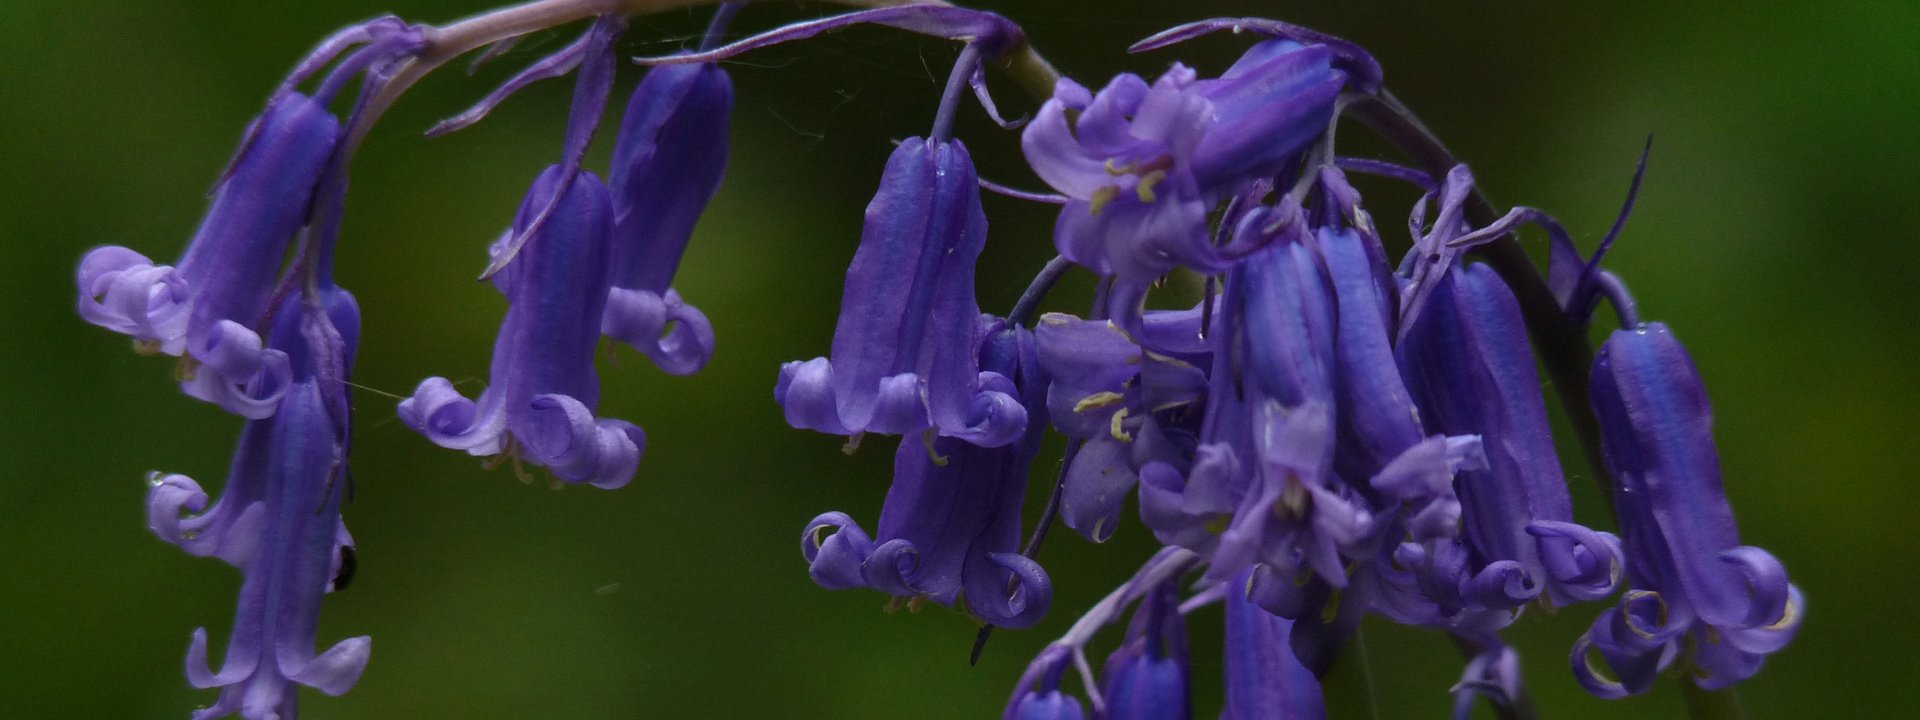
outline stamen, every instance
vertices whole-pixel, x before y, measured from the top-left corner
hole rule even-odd
[[[1089,396],[1076,403],[1074,410],[1075,414],[1085,412],[1089,410],[1107,407],[1124,401],[1124,395],[1110,391],[1102,391]]]
[[[1156,185],[1167,177],[1167,170],[1156,170],[1141,177],[1135,189],[1138,196],[1144,203],[1154,203],[1157,198],[1153,190]]]
[[[948,458],[939,454],[935,449],[934,444],[937,434],[934,429],[929,428],[921,433],[922,442],[931,461],[937,466],[943,467],[948,464]]]
[[[1119,195],[1120,189],[1114,186],[1103,186],[1093,192],[1089,200],[1091,214],[1095,216],[1099,215],[1103,209]]]
[[[1130,434],[1123,429],[1122,424],[1125,419],[1129,414],[1129,409],[1123,408],[1115,413],[1110,420],[1110,435],[1117,440],[1124,442],[1132,442],[1133,438]]]

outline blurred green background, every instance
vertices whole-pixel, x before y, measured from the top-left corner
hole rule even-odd
[[[605,413],[644,424],[652,439],[637,482],[618,492],[527,485],[428,443],[394,421],[391,398],[430,374],[480,382],[502,302],[472,278],[532,176],[556,156],[569,84],[548,83],[521,94],[476,128],[429,142],[417,134],[576,31],[540,35],[475,79],[444,71],[408,95],[359,153],[339,269],[367,312],[357,397],[357,501],[346,511],[361,557],[355,586],[327,600],[320,642],[369,633],[376,651],[361,684],[342,699],[306,698],[308,718],[994,717],[1028,658],[1151,551],[1137,523],[1099,547],[1061,531],[1041,555],[1057,586],[1054,611],[1038,629],[998,634],[978,667],[966,664],[973,626],[948,610],[886,616],[877,593],[821,591],[808,581],[796,541],[810,516],[839,508],[871,524],[887,486],[889,442],[846,458],[835,438],[786,429],[770,394],[778,362],[824,354],[862,210],[893,139],[925,132],[954,47],[882,30],[854,30],[732,62],[739,92],[731,173],[675,285],[719,327],[719,353],[703,375],[670,379],[628,351],[604,367]],[[1176,53],[1124,56],[1126,44],[1177,21],[1251,13],[1305,23],[1364,43],[1384,62],[1389,84],[1465,157],[1497,202],[1551,208],[1590,245],[1612,220],[1645,134],[1659,138],[1641,205],[1610,264],[1633,284],[1645,316],[1667,321],[1690,345],[1715,394],[1726,479],[1747,541],[1775,551],[1811,600],[1801,637],[1742,690],[1753,718],[1920,717],[1911,689],[1920,612],[1912,607],[1916,372],[1920,206],[1920,6],[1910,1],[1693,5],[1678,3],[984,2],[1016,19],[1061,69],[1091,85],[1120,70],[1159,73]],[[223,646],[239,576],[221,563],[187,557],[142,527],[143,472],[161,467],[220,486],[239,421],[176,393],[169,362],[133,356],[123,339],[82,323],[73,312],[72,267],[86,247],[112,242],[171,259],[192,232],[206,190],[246,121],[292,62],[332,28],[385,11],[438,23],[483,9],[471,0],[311,0],[302,3],[4,0],[0,17],[0,327],[15,347],[0,356],[0,421],[9,449],[0,499],[0,718],[177,718],[215,696],[188,688],[180,670],[191,629],[205,624]],[[1682,717],[1674,689],[1611,703],[1583,695],[1566,671],[1566,649],[1597,608],[1533,616],[1513,633],[1544,718]],[[1439,717],[1461,662],[1441,636],[1371,623],[1365,629],[1379,718]],[[992,237],[981,268],[982,304],[1003,311],[1050,252],[1048,211],[989,196]],[[1016,140],[966,108],[960,128],[986,176],[1029,188]],[[1193,621],[1201,716],[1216,712],[1219,617],[1209,611]],[[638,20],[628,51],[667,52],[704,23],[703,11]],[[1221,70],[1245,41],[1218,37],[1176,52],[1204,70]],[[1351,661],[1333,679],[1337,718],[1368,716]],[[756,28],[821,11],[783,4],[748,9],[739,27]],[[1589,476],[1572,462],[1582,517],[1599,522]],[[1371,208],[1392,229],[1410,197],[1385,193]],[[1089,282],[1078,277],[1050,305],[1079,309]],[[1001,107],[1016,115],[1034,106],[999,80]]]

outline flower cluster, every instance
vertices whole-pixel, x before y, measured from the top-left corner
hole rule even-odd
[[[929,133],[899,142],[882,171],[848,270],[828,355],[781,366],[773,390],[790,426],[844,437],[850,453],[870,434],[898,436],[891,483],[873,533],[842,511],[807,522],[801,544],[811,579],[829,589],[871,588],[915,609],[926,601],[960,610],[988,631],[1036,625],[1052,604],[1051,578],[1034,558],[1055,519],[1095,543],[1125,530],[1128,502],[1162,549],[1034,660],[1006,706],[1006,718],[1085,718],[1084,700],[1062,687],[1069,667],[1082,674],[1094,718],[1190,718],[1194,683],[1183,617],[1210,604],[1225,605],[1224,718],[1324,718],[1320,682],[1367,614],[1446,633],[1468,652],[1453,708],[1463,718],[1482,695],[1508,714],[1525,704],[1517,654],[1500,636],[1528,610],[1616,599],[1571,646],[1576,681],[1605,698],[1643,692],[1667,669],[1710,691],[1744,680],[1795,634],[1805,603],[1774,556],[1741,543],[1722,485],[1703,380],[1665,325],[1641,322],[1630,295],[1601,262],[1620,225],[1586,258],[1552,217],[1527,207],[1492,219],[1465,164],[1422,169],[1339,155],[1332,129],[1352,106],[1395,112],[1371,56],[1341,39],[1266,19],[1211,20],[1174,28],[1133,46],[1144,52],[1224,29],[1262,38],[1217,76],[1177,63],[1153,80],[1122,73],[1097,90],[1061,77],[1018,137],[1030,169],[1054,194],[1020,192],[984,180],[952,128],[967,87],[999,124],[983,68],[1030,51],[1018,26],[995,14],[924,3],[809,20],[722,45],[719,39],[739,4],[724,5],[697,49],[654,59],[624,110],[604,174],[584,167],[613,90],[626,17],[600,13],[578,41],[540,59],[430,136],[475,124],[523,86],[572,73],[577,81],[558,160],[537,175],[506,231],[486,247],[484,278],[507,299],[485,388],[471,398],[442,376],[425,379],[396,408],[402,422],[437,445],[610,490],[634,478],[647,438],[636,424],[601,416],[596,351],[606,339],[629,345],[670,375],[701,371],[716,347],[713,325],[673,287],[689,238],[725,174],[734,87],[718,60],[863,22],[964,43]],[[248,419],[220,499],[186,476],[155,473],[147,503],[152,531],[193,555],[219,557],[244,573],[234,631],[219,671],[210,669],[203,630],[188,651],[188,681],[222,694],[196,717],[294,718],[297,683],[338,695],[357,681],[371,648],[365,636],[314,652],[320,599],[353,579],[354,545],[339,517],[348,494],[349,376],[361,334],[358,306],[331,274],[350,154],[375,118],[419,74],[491,41],[490,58],[549,12],[554,24],[608,11],[607,3],[543,0],[445,29],[380,18],[330,37],[294,70],[247,131],[192,242],[172,266],[119,246],[91,250],[78,267],[79,311],[87,321],[133,337],[137,351],[178,356],[183,391]],[[1548,325],[1583,333],[1604,300],[1622,320],[1593,360],[1588,408],[1599,428],[1619,535],[1576,522],[1530,339]],[[1007,314],[984,313],[975,294],[976,266],[988,238],[982,188],[1059,205],[1053,236],[1058,255]],[[1396,262],[1348,172],[1414,185],[1405,254]],[[1545,284],[1523,262],[1496,269],[1471,257],[1478,247],[1518,252],[1506,236],[1527,223],[1543,226],[1553,241]],[[1029,474],[1049,428],[1068,441],[1039,524],[1022,532]],[[1099,278],[1087,316],[1037,310],[1052,283],[1076,266]],[[1131,622],[1096,679],[1085,654],[1090,641],[1131,609]],[[1179,273],[1199,278],[1197,297],[1162,281]],[[332,106],[356,80],[359,92],[344,120]]]

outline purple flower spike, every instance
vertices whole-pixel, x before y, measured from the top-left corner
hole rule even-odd
[[[594,417],[600,387],[593,361],[608,289],[607,257],[613,230],[611,202],[603,185],[593,174],[582,172],[562,200],[551,199],[562,183],[560,166],[552,166],[539,177],[520,208],[513,230],[521,233],[543,207],[556,207],[547,225],[528,240],[525,252],[506,266],[502,274],[510,305],[494,347],[490,384],[475,402],[461,395],[445,377],[428,378],[397,409],[402,420],[438,445],[478,455],[509,455],[549,468],[558,479],[612,489],[631,481],[646,441],[642,429],[624,421]]]
[[[985,58],[996,58],[1025,43],[1024,34],[1016,24],[994,13],[932,3],[918,3],[863,10],[789,25],[708,50],[666,56],[634,58],[636,64],[658,65],[709,63],[733,57],[752,50],[813,37],[823,33],[859,24],[877,24],[935,37],[966,42],[974,46]]]
[[[1174,583],[1169,582],[1143,591],[1143,598],[1135,612],[1123,645],[1110,655],[1104,668],[1101,689],[1105,702],[1105,720],[1183,720],[1191,717],[1187,643]]]
[[[1315,675],[1294,656],[1290,638],[1294,622],[1260,608],[1247,597],[1254,571],[1249,569],[1234,579],[1226,589],[1225,691],[1226,699],[1221,720],[1325,720],[1326,712],[1319,682]]]
[[[1703,384],[1689,355],[1663,324],[1653,323],[1613,333],[1596,357],[1591,395],[1602,428],[1604,457],[1617,482],[1616,497],[1635,589],[1596,622],[1576,648],[1575,665],[1584,685],[1604,696],[1637,693],[1649,686],[1652,672],[1667,665],[1684,639],[1691,650],[1689,661],[1702,688],[1724,688],[1756,673],[1765,657],[1790,642],[1804,614],[1804,601],[1777,559],[1762,549],[1742,545],[1724,490],[1711,430],[1711,409]],[[1619,676],[1608,680],[1592,667],[1587,648],[1596,649]]]
[[[1060,681],[1072,661],[1072,650],[1064,645],[1050,645],[1034,659],[1020,680],[1003,715],[1003,720],[1085,720],[1084,710],[1078,699],[1060,691]]]
[[[783,365],[775,393],[791,426],[834,434],[906,434],[934,427],[939,434],[986,446],[1005,445],[1020,437],[1027,424],[1026,410],[1008,389],[1008,378],[981,370],[973,349],[979,346],[979,310],[974,294],[974,266],[985,241],[986,223],[972,162],[960,141],[932,143],[915,137],[902,143],[890,157],[879,190],[868,207],[862,239],[849,268],[830,357]]]
[[[349,638],[318,654],[313,651],[322,596],[336,589],[352,542],[340,520],[340,504],[346,483],[347,405],[343,382],[358,335],[358,309],[347,292],[326,287],[311,310],[302,297],[290,297],[281,308],[271,347],[294,358],[288,387],[274,389],[283,397],[277,414],[247,423],[223,496],[204,514],[182,517],[182,511],[200,511],[208,497],[192,479],[175,474],[156,478],[149,494],[149,523],[158,536],[197,556],[216,556],[240,568],[244,574],[232,637],[218,673],[209,668],[206,629],[195,630],[186,661],[188,680],[197,688],[223,688],[217,703],[194,713],[196,720],[239,714],[252,720],[297,716],[295,682],[338,696],[353,686],[369,658],[370,638]]]
[[[158,265],[139,253],[116,245],[96,248],[83,257],[78,272],[79,312],[88,322],[134,337],[138,350],[185,356],[182,388],[188,395],[212,402],[245,418],[262,419],[273,413],[280,396],[259,388],[285,389],[290,371],[284,353],[263,346],[260,333],[290,240],[305,225],[313,194],[340,134],[340,122],[323,105],[295,92],[277,96],[254,126],[188,248],[173,266]]]
[[[603,332],[636,348],[667,373],[684,375],[696,372],[706,364],[714,348],[713,329],[703,313],[683,301],[670,286],[697,220],[719,187],[728,157],[727,128],[733,102],[733,88],[728,74],[714,64],[658,67],[648,72],[634,93],[621,123],[610,179],[615,213],[612,287],[602,325]]]
[[[1031,332],[983,316],[980,362],[993,376],[1005,379],[1006,392],[1021,399],[1032,419],[1017,441],[987,448],[956,438],[939,437],[927,443],[904,439],[895,454],[894,475],[875,535],[869,536],[850,518],[839,512],[820,515],[804,531],[802,549],[816,583],[830,589],[868,587],[902,598],[923,597],[948,606],[964,597],[967,611],[987,624],[1017,628],[1030,626],[1043,616],[1051,600],[1049,579],[1038,563],[1020,553],[1020,525],[1027,475],[1045,428],[1045,374],[1038,364]]]
[[[1402,366],[1428,420],[1443,433],[1481,435],[1486,467],[1460,470],[1456,486],[1465,510],[1465,538],[1474,560],[1462,570],[1472,576],[1462,578],[1469,605],[1487,608],[1516,607],[1544,590],[1556,605],[1596,599],[1612,593],[1621,575],[1616,539],[1573,524],[1571,502],[1553,442],[1536,370],[1517,300],[1491,268],[1477,264],[1430,275],[1431,293],[1400,347]]]
[[[1063,78],[1021,138],[1030,167],[1047,183],[1071,199],[1058,216],[1054,239],[1062,255],[1097,272],[1117,276],[1130,286],[1141,287],[1181,264],[1204,273],[1216,273],[1249,250],[1215,248],[1206,227],[1211,201],[1234,195],[1245,185],[1277,173],[1325,129],[1344,76],[1328,68],[1326,47],[1278,42],[1255,47],[1221,78],[1203,81],[1190,69],[1177,64],[1150,86],[1138,76],[1123,73],[1096,94]]]

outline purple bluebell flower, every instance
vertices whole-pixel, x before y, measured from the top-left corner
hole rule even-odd
[[[293,368],[286,388],[273,388],[282,399],[275,415],[247,423],[224,493],[211,509],[206,509],[207,495],[194,480],[182,475],[157,476],[149,493],[149,523],[156,534],[195,555],[220,557],[244,572],[232,637],[219,671],[209,669],[206,629],[195,630],[186,661],[188,680],[198,688],[223,688],[217,703],[194,713],[195,720],[206,720],[238,713],[251,720],[297,717],[295,682],[337,696],[354,686],[369,657],[370,638],[349,638],[316,655],[314,645],[322,595],[337,589],[353,543],[340,519],[340,505],[347,480],[348,408],[344,380],[358,337],[358,310],[350,294],[329,286],[314,299],[292,296],[280,307],[270,346],[290,356]]]
[[[320,102],[293,91],[277,95],[251,127],[193,240],[174,266],[159,265],[134,250],[116,246],[97,247],[82,259],[77,275],[80,314],[89,322],[134,337],[138,351],[182,355],[183,391],[245,417],[259,420],[272,414],[280,397],[262,388],[287,389],[289,369],[284,353],[264,346],[260,338],[289,243],[306,223],[315,190],[341,133],[340,121]]]
[[[1082,320],[1061,313],[1043,315],[1035,332],[1041,363],[1053,380],[1047,396],[1050,416],[1064,435],[1085,440],[1066,468],[1061,514],[1067,525],[1094,542],[1105,542],[1117,527],[1122,504],[1135,485],[1137,467],[1156,460],[1184,468],[1191,443],[1169,438],[1169,432],[1185,432],[1155,419],[1197,410],[1208,380],[1197,364],[1210,358],[1203,345],[1185,348],[1184,357],[1146,350],[1110,320]],[[1199,338],[1200,307],[1185,311],[1147,312],[1142,329],[1158,346],[1178,346],[1182,338]]]
[[[875,535],[869,536],[845,513],[829,512],[810,521],[803,534],[803,552],[816,582],[832,590],[866,586],[901,598],[924,597],[949,606],[964,596],[967,611],[990,625],[1024,628],[1041,619],[1051,598],[1048,577],[1038,563],[1020,553],[1020,525],[1027,475],[1045,427],[1045,374],[1038,364],[1031,332],[988,316],[981,316],[979,358],[999,391],[1026,404],[1028,416],[1035,419],[1015,442],[987,448],[956,438],[939,437],[925,444],[904,438],[896,452],[893,477]]]
[[[661,66],[647,72],[628,104],[616,145],[610,179],[615,215],[612,286],[602,326],[604,333],[636,348],[669,374],[695,373],[710,359],[714,342],[712,326],[700,310],[684,302],[671,285],[695,224],[721,183],[728,155],[727,130],[734,92],[729,75],[715,64]]]
[[[464,397],[443,377],[425,379],[397,409],[402,420],[437,444],[481,456],[506,455],[548,468],[560,480],[616,489],[632,479],[646,441],[642,429],[622,420],[595,418],[600,386],[593,359],[609,282],[607,257],[613,236],[612,207],[605,188],[596,176],[582,171],[561,200],[553,203],[553,195],[562,183],[560,166],[553,166],[536,180],[515,218],[514,233],[521,233],[543,207],[554,206],[550,221],[526,241],[525,249],[496,278],[511,303],[494,346],[489,385],[476,401]]]
[[[1712,432],[1711,408],[1700,375],[1686,350],[1663,324],[1653,323],[1614,332],[1596,356],[1590,395],[1603,432],[1604,458],[1618,485],[1614,494],[1625,540],[1632,587],[1616,607],[1605,611],[1575,647],[1574,668],[1582,684],[1600,696],[1613,697],[1645,691],[1656,672],[1676,660],[1683,648],[1697,682],[1706,689],[1726,688],[1755,674],[1766,656],[1784,647],[1793,637],[1804,614],[1804,600],[1778,560],[1761,548],[1742,545],[1724,490]],[[1597,650],[1613,669],[1617,679],[1607,678],[1593,666],[1588,650]]]
[[[1214,274],[1253,248],[1214,246],[1207,230],[1207,215],[1214,202],[1237,193],[1242,185],[1276,174],[1326,128],[1346,75],[1330,67],[1327,47],[1274,40],[1255,46],[1219,79],[1202,80],[1193,70],[1177,64],[1151,84],[1131,73],[1117,76],[1097,94],[1064,78],[1021,138],[1030,167],[1048,184],[1071,199],[1061,210],[1055,229],[1055,243],[1063,255],[1102,274],[1114,275],[1131,286],[1143,286],[1179,265]]]
[[[1468,662],[1461,679],[1451,690],[1455,697],[1453,720],[1469,720],[1475,697],[1484,696],[1497,707],[1512,708],[1526,702],[1520,673],[1519,654],[1510,646],[1497,644],[1477,654]]]
[[[1402,366],[1428,421],[1443,433],[1481,435],[1486,468],[1460,471],[1456,486],[1465,509],[1465,545],[1471,556],[1459,579],[1469,607],[1514,608],[1545,592],[1555,604],[1592,600],[1612,593],[1621,575],[1616,538],[1573,523],[1571,502],[1551,434],[1534,361],[1517,300],[1493,270],[1481,264],[1455,266],[1427,277],[1431,289],[1399,348]]]
[[[1357,549],[1374,531],[1375,521],[1363,497],[1335,476],[1332,466],[1335,415],[1333,377],[1334,322],[1332,300],[1319,260],[1304,242],[1289,241],[1274,246],[1236,267],[1228,280],[1231,313],[1238,318],[1244,371],[1246,450],[1239,459],[1249,478],[1215,554],[1210,576],[1225,580],[1253,563],[1265,563],[1283,577],[1291,577],[1303,564],[1336,588],[1346,586],[1346,553]]]
[[[1028,424],[1026,411],[1014,395],[1002,389],[1009,380],[982,371],[974,351],[980,341],[980,311],[974,293],[974,265],[985,241],[986,223],[972,162],[961,142],[910,138],[897,148],[888,161],[879,190],[868,207],[862,239],[849,268],[830,357],[783,365],[775,392],[791,426],[834,434],[904,434],[932,428],[942,435],[985,446],[1001,446],[1017,440]]]
[[[1188,648],[1175,583],[1167,582],[1144,590],[1140,605],[1136,608],[1123,644],[1109,656],[1102,672],[1101,688],[1106,720],[1183,720],[1191,716]]]
[[[1020,680],[1003,714],[1003,720],[1085,720],[1084,710],[1078,698],[1060,691],[1061,678],[1072,662],[1072,649],[1063,645],[1050,645],[1034,659]]]
[[[1255,572],[1249,568],[1226,586],[1224,674],[1226,705],[1221,716],[1223,720],[1324,720],[1326,712],[1318,678],[1294,656],[1290,636],[1295,622],[1268,612],[1247,597]]]

